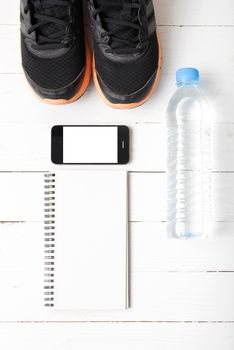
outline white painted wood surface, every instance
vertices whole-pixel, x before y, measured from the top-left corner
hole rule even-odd
[[[59,107],[43,105],[32,96],[24,79],[20,63],[19,38],[19,0],[13,0],[1,3],[0,20],[0,258],[0,348],[8,350],[19,349],[83,349],[116,349],[203,350],[234,350],[234,176],[234,100],[233,96],[234,76],[234,0],[159,0],[155,2],[164,58],[162,78],[157,92],[147,104],[135,110],[115,111],[106,107],[98,97],[92,84],[80,101],[72,105]],[[132,130],[131,144],[132,160],[128,166],[130,187],[130,259],[131,281],[131,308],[125,312],[60,312],[44,310],[42,303],[43,216],[42,207],[43,200],[42,189],[43,172],[56,169],[50,162],[49,150],[50,144],[50,127],[55,124],[69,124],[126,123]],[[184,65],[195,65],[200,69],[203,80],[202,86],[213,106],[213,136],[214,222],[213,235],[206,240],[183,242],[167,239],[165,229],[165,152],[164,121],[166,105],[174,89],[175,70]]]
[[[78,349],[87,350],[93,349],[114,350],[124,349],[133,350],[140,350],[144,348],[146,350],[177,350],[186,349],[188,344],[190,350],[210,349],[215,350],[225,349],[232,350],[231,344],[234,340],[234,326],[231,324],[203,324],[193,323],[189,324],[181,323],[137,323],[132,324],[92,323],[83,323],[79,324],[75,323],[66,324],[62,323],[52,324],[45,323],[43,324],[18,324],[16,328],[13,324],[3,325],[0,329],[1,344],[3,345],[5,350],[14,350],[16,343],[19,350],[31,350],[32,348],[36,350],[46,349],[55,350],[59,349],[74,350]]]

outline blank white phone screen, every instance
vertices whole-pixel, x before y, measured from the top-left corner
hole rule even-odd
[[[63,163],[83,163],[87,164],[92,163],[96,164],[101,163],[109,163],[118,164],[118,127],[63,127]]]

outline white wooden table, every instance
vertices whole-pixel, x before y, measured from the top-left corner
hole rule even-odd
[[[92,84],[81,100],[72,105],[59,107],[44,105],[32,96],[24,79],[20,63],[19,26],[18,0],[1,1],[0,22],[0,349],[9,350],[49,350],[53,349],[72,350],[110,349],[137,350],[234,350],[234,121],[234,0],[155,0],[158,26],[161,36],[164,61],[161,81],[157,92],[147,104],[135,110],[120,111],[107,108],[99,98]],[[42,189],[41,172],[54,169],[50,161],[50,127],[55,124],[84,124],[88,123],[125,124],[130,126],[132,131],[132,162],[128,165],[130,186],[130,204],[131,308],[124,312],[59,312],[44,309],[42,301],[43,236]],[[177,241],[167,239],[165,232],[165,157],[164,127],[165,108],[174,88],[176,68],[190,65],[200,68],[204,88],[214,107],[213,131],[214,227],[213,236],[207,240],[193,241]]]

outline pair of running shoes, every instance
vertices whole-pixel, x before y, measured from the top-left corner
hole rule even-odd
[[[53,104],[64,104],[73,102],[81,97],[87,89],[92,74],[97,91],[109,106],[116,108],[132,108],[141,105],[150,98],[157,86],[160,77],[161,61],[161,53],[159,39],[157,34],[154,8],[152,0],[88,0],[84,2],[80,0],[21,0],[20,18],[21,22],[21,43],[22,63],[25,75],[31,87],[38,97],[45,102]],[[93,43],[92,54],[88,42],[86,30],[87,26],[84,26],[84,13],[87,8]]]

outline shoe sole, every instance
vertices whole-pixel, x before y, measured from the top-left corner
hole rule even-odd
[[[79,99],[85,92],[87,89],[91,78],[92,68],[92,58],[90,48],[87,39],[85,39],[85,43],[86,61],[86,65],[84,77],[83,81],[80,88],[72,98],[68,99],[53,99],[43,98],[36,93],[32,88],[30,85],[31,89],[38,99],[44,103],[52,105],[64,105],[72,103]]]
[[[117,109],[130,109],[138,107],[148,101],[153,94],[157,87],[158,86],[161,74],[162,64],[162,52],[159,33],[157,31],[157,37],[159,48],[159,56],[157,74],[153,85],[151,89],[145,98],[140,101],[135,103],[123,104],[116,104],[112,103],[107,99],[102,90],[99,84],[96,72],[95,65],[95,59],[93,54],[93,67],[92,65],[93,78],[95,86],[99,94],[106,104],[111,107]]]

